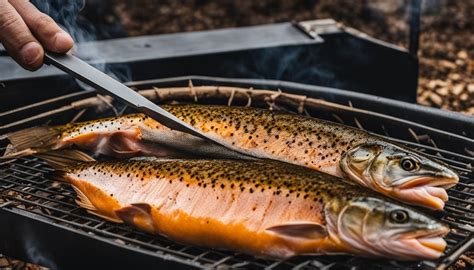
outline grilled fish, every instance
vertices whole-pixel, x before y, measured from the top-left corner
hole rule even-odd
[[[458,175],[445,164],[424,156],[404,147],[392,143],[382,138],[354,128],[322,120],[285,113],[253,108],[200,105],[164,105],[163,108],[220,142],[225,146],[245,155],[241,155],[191,135],[171,130],[142,114],[138,114],[74,124],[54,128],[42,127],[10,134],[12,145],[4,156],[15,156],[58,149],[74,144],[82,148],[105,154],[126,156],[139,154],[163,156],[169,152],[163,149],[174,148],[196,153],[242,158],[248,156],[278,160],[307,167],[340,177],[347,178],[378,192],[401,201],[434,209],[443,209],[444,203],[448,198],[447,190],[459,181]],[[34,137],[43,138],[44,143],[38,144]],[[36,133],[53,134],[51,139],[49,135],[33,135]],[[145,142],[153,142],[152,146]]]
[[[209,143],[200,138],[181,132],[172,130],[162,125],[153,119],[143,114],[130,114],[126,115],[76,123],[71,123],[61,126],[45,126],[33,127],[6,135],[11,142],[4,153],[4,158],[11,158],[32,155],[39,153],[68,148],[75,146],[85,150],[89,150],[97,154],[102,154],[108,156],[123,158],[138,156],[179,157],[181,152],[184,156],[203,155],[224,158],[239,158],[244,159],[249,157],[237,153],[219,145]]]
[[[450,231],[447,226],[423,214],[353,183],[345,183],[335,177],[302,167],[274,161],[216,160],[154,160],[94,162],[73,150],[64,150],[69,153],[49,153],[39,156],[51,163],[57,170],[55,178],[70,183],[77,192],[79,204],[91,213],[114,222],[125,222],[152,234],[159,234],[182,243],[236,251],[265,257],[284,258],[300,255],[344,253],[370,257],[384,257],[403,260],[436,259],[441,256],[446,246],[442,237]],[[76,165],[79,155],[85,162]]]

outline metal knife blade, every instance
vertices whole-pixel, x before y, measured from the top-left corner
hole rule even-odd
[[[59,54],[51,52],[45,52],[45,56],[44,60],[46,64],[50,64],[60,69],[83,82],[106,94],[113,96],[153,118],[162,124],[170,128],[184,132],[221,144],[195,128],[160,107],[123,84],[78,58],[70,54]]]

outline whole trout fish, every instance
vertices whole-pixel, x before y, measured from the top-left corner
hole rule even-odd
[[[446,246],[442,237],[449,232],[449,228],[436,220],[353,183],[346,183],[332,176],[305,168],[275,161],[216,160],[175,160],[87,162],[75,165],[70,164],[71,160],[77,160],[77,154],[54,153],[39,156],[51,163],[57,170],[55,177],[71,184],[77,192],[79,204],[91,213],[111,221],[127,223],[152,234],[160,234],[179,242],[195,245],[236,251],[261,256],[284,258],[301,255],[343,253],[371,257],[383,257],[402,260],[435,259],[441,256]]]
[[[313,118],[286,113],[253,108],[200,105],[163,105],[164,108],[184,121],[212,137],[234,152],[191,135],[169,129],[143,114],[137,114],[73,124],[57,127],[40,127],[9,134],[12,143],[4,155],[13,157],[64,148],[73,145],[99,153],[117,156],[148,155],[165,156],[171,153],[170,149],[184,150],[190,153],[232,158],[250,156],[278,160],[310,168],[336,176],[347,178],[383,194],[401,201],[434,209],[442,209],[448,198],[447,190],[459,181],[458,175],[445,164],[390,142],[385,139],[351,127]]]

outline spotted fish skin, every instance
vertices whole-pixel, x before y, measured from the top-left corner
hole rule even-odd
[[[131,156],[140,154],[145,155],[150,154],[145,145],[142,139],[142,131],[148,129],[155,127],[156,123],[152,119],[148,119],[143,114],[132,114],[122,116],[69,124],[54,128],[61,132],[60,139],[52,150],[67,148],[72,145],[79,145],[81,148],[90,150],[96,153],[112,156]]]
[[[405,147],[397,145],[383,138],[355,128],[318,119],[287,113],[254,108],[200,105],[165,105],[163,108],[230,149],[255,157],[277,160],[302,166],[354,181],[377,192],[404,202],[437,210],[442,210],[448,198],[447,189],[459,182],[458,174],[443,163],[432,159]]]
[[[221,146],[209,143],[201,139],[188,134],[172,130],[162,125],[153,119],[143,114],[139,113],[82,122],[50,127],[45,126],[35,127],[8,134],[9,139],[11,143],[4,154],[3,158],[15,157],[47,152],[54,150],[65,149],[75,146],[84,150],[89,150],[97,154],[122,158],[137,156],[176,157],[199,155],[207,155],[224,158],[245,158],[245,156],[229,150]]]
[[[137,114],[68,125],[60,127],[41,127],[19,131],[8,136],[11,142],[3,157],[16,157],[75,146],[105,155],[120,157],[142,156],[175,157],[204,156],[218,158],[230,158],[249,159],[262,158],[282,161],[324,172],[336,176],[346,178],[385,195],[410,204],[441,210],[449,198],[446,190],[459,182],[459,176],[445,164],[367,132],[327,121],[287,113],[251,108],[204,105],[164,105],[163,108],[214,139],[219,145],[185,133],[169,129],[144,114]]]
[[[103,217],[117,221],[125,221],[147,232],[164,235],[180,242],[196,245],[229,249],[261,256],[284,258],[299,254],[340,251],[348,251],[346,247],[333,242],[329,237],[314,239],[294,238],[273,233],[265,229],[276,225],[298,223],[326,225],[324,206],[334,200],[343,201],[356,197],[379,196],[353,184],[335,180],[332,176],[315,173],[299,167],[276,162],[262,162],[219,160],[156,160],[150,161],[99,162],[88,163],[74,167],[65,170],[64,178],[89,200],[93,207],[87,207]]]
[[[188,123],[216,139],[223,144],[230,148],[253,156],[278,160],[315,169],[342,177],[339,167],[340,158],[346,151],[359,144],[380,140],[366,132],[342,125],[321,120],[282,112],[277,112],[254,108],[190,105],[164,105],[163,108]]]
[[[447,243],[441,238],[448,232],[449,228],[427,216],[355,184],[336,179],[332,176],[301,167],[274,161],[212,160],[142,160],[138,161],[100,162],[89,162],[61,169],[56,176],[71,184],[78,194],[77,202],[91,213],[114,222],[125,222],[149,233],[160,234],[182,243],[241,252],[263,257],[286,258],[298,255],[344,253],[366,256],[397,258],[406,260],[421,259],[436,259],[441,255]]]

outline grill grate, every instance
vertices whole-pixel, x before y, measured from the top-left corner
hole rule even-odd
[[[235,268],[260,268],[275,269],[284,268],[307,269],[315,269],[325,266],[329,269],[334,266],[348,268],[358,265],[366,265],[368,260],[346,256],[329,257],[323,256],[309,259],[304,257],[294,259],[287,261],[277,261],[257,259],[250,256],[178,244],[165,238],[149,235],[126,225],[111,223],[89,214],[74,202],[75,194],[69,185],[52,181],[43,176],[53,170],[42,161],[35,158],[22,158],[11,161],[0,163],[0,198],[6,202],[3,206],[21,209],[30,213],[44,217],[62,226],[84,231],[117,243],[136,249],[145,250],[153,253],[157,256],[174,256],[183,263],[200,267],[213,267],[223,266]],[[454,234],[449,239],[450,247],[468,236]],[[387,266],[385,262],[373,260],[373,266],[382,268]],[[390,262],[394,268],[407,266],[407,264],[396,262]]]
[[[472,159],[461,154],[419,143],[397,139],[394,135],[394,139],[411,147],[444,161],[460,172],[460,183],[448,191],[450,198],[446,205],[445,211],[438,216],[445,222],[449,224],[452,229],[446,239],[448,246],[445,257],[436,262],[403,262],[366,259],[349,256],[332,256],[300,257],[285,261],[279,261],[260,259],[245,255],[224,251],[215,250],[178,244],[163,237],[146,234],[126,225],[111,223],[89,214],[74,202],[75,194],[71,187],[67,184],[55,182],[44,176],[53,170],[41,160],[32,157],[7,160],[0,162],[0,208],[13,209],[24,212],[29,215],[42,217],[58,226],[84,232],[109,242],[125,246],[132,251],[146,252],[151,256],[175,261],[189,266],[202,267],[225,267],[254,269],[258,268],[275,269],[285,268],[304,269],[324,269],[363,267],[381,268],[432,267],[443,263],[448,264],[457,258],[455,251],[466,249],[471,245],[465,243],[472,238],[474,227],[474,176],[471,165]],[[0,152],[4,151],[6,142],[3,142]],[[358,125],[354,121],[345,124]],[[49,108],[53,109],[54,101]],[[95,118],[103,115],[94,115]]]

